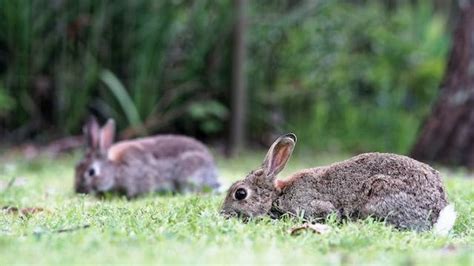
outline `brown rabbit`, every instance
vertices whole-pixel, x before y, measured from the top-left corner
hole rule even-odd
[[[327,166],[308,169],[295,173],[285,180],[276,180],[277,174],[284,168],[290,157],[296,142],[296,135],[288,134],[277,139],[270,148],[260,168],[249,173],[246,178],[232,185],[224,202],[221,213],[227,216],[255,217],[265,215],[276,217],[286,213],[300,215],[309,220],[323,219],[332,213],[340,218],[363,219],[369,216],[383,220],[399,229],[409,229],[421,231],[434,227],[437,232],[446,234],[453,226],[456,216],[453,206],[448,204],[440,175],[437,171],[427,165],[405,156],[383,153],[368,153],[359,155],[347,160]]]
[[[85,156],[77,165],[75,171],[75,192],[83,193],[101,194],[105,192],[117,192],[130,198],[143,194],[156,191],[173,192],[199,192],[208,188],[215,189],[219,187],[216,167],[212,156],[208,149],[201,143],[193,138],[176,135],[164,135],[119,142],[113,145],[113,141],[115,133],[115,124],[113,120],[109,120],[101,130],[95,119],[91,119],[84,128],[87,145]]]

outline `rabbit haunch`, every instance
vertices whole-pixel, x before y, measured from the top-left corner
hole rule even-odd
[[[288,133],[276,140],[269,150],[261,168],[251,172],[246,178],[232,185],[223,204],[222,213],[227,216],[237,215],[248,217],[267,215],[278,217],[283,214],[303,215],[308,220],[323,219],[334,213],[339,219],[362,219],[370,217],[383,220],[399,229],[427,230],[436,225],[434,230],[446,232],[453,226],[455,217],[454,209],[448,204],[440,175],[437,171],[425,164],[405,156],[383,153],[367,153],[356,156],[348,160],[325,166],[302,170],[283,180],[277,180],[276,175],[283,169],[290,157],[297,137]]]
[[[109,121],[101,130],[94,118],[85,126],[85,135],[88,141],[88,146],[84,159],[80,161],[76,168],[75,189],[77,193],[90,193],[119,192],[131,197],[155,191],[183,192],[190,191],[201,191],[209,188],[214,189],[219,186],[216,167],[212,156],[208,149],[201,143],[193,138],[175,135],[162,135],[140,139],[123,141],[112,145],[115,129],[113,121]]]

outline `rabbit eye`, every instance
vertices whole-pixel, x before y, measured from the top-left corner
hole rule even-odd
[[[95,162],[91,164],[84,174],[84,176],[89,178],[93,177],[97,177],[101,175],[101,168],[98,162]]]
[[[94,168],[90,168],[87,173],[88,173],[88,176],[93,177],[91,176],[95,176],[96,172]]]
[[[247,192],[244,188],[240,188],[236,190],[234,195],[236,200],[242,200],[246,198],[247,196]]]

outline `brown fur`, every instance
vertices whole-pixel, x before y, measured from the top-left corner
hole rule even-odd
[[[91,132],[94,128],[98,130],[98,125],[86,125],[86,135],[89,144],[85,156],[76,166],[75,177],[75,190],[79,193],[94,193],[115,192],[132,197],[156,191],[173,192],[201,191],[209,188],[214,189],[219,186],[216,167],[212,156],[208,149],[201,143],[193,138],[176,135],[163,135],[120,142],[113,145],[114,124],[111,122],[98,132]],[[89,123],[98,123],[94,121]]]
[[[399,229],[429,230],[436,221],[441,210],[448,205],[442,181],[438,172],[429,166],[405,156],[385,153],[366,153],[354,157],[345,161],[322,167],[307,169],[294,174],[284,180],[276,180],[277,171],[272,175],[265,175],[273,169],[264,169],[268,166],[266,157],[261,169],[252,172],[243,180],[237,182],[230,188],[221,210],[224,215],[240,215],[246,217],[254,217],[264,215],[275,217],[288,213],[295,215],[302,215],[308,220],[325,219],[328,215],[333,214],[340,218],[361,219],[372,217],[383,220]],[[281,143],[283,139],[286,145],[295,146],[296,138],[293,134],[280,137],[275,143]],[[248,196],[242,200],[236,200],[234,193],[241,188],[245,189]],[[281,153],[271,150],[280,146],[274,144],[270,149],[267,156]],[[280,166],[274,166],[283,169],[284,165]]]
[[[128,152],[133,149],[137,149],[138,150],[143,151],[145,147],[144,148],[145,144],[142,142],[144,141],[137,140],[135,141],[125,141],[117,143],[111,147],[107,153],[107,156],[108,160],[118,163],[122,162],[123,159],[127,152]]]
[[[285,179],[279,179],[275,180],[275,185],[278,190],[281,191],[286,187],[288,187],[290,186],[299,179],[307,175],[313,175],[317,172],[319,168],[311,168],[309,169],[305,169],[293,174]]]

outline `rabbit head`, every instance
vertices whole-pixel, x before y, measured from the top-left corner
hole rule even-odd
[[[75,191],[78,193],[99,193],[111,190],[115,184],[115,167],[107,158],[107,153],[110,147],[112,146],[115,133],[115,123],[111,118],[102,129],[95,118],[91,118],[83,129],[87,144],[86,151],[83,159],[76,165],[75,172]]]
[[[276,183],[277,174],[283,170],[291,155],[297,140],[295,134],[289,133],[278,138],[269,149],[261,167],[249,173],[245,179],[235,182],[229,189],[221,210],[221,214],[227,217],[238,216],[245,218],[262,216],[268,214],[272,206],[273,201],[277,198],[280,192]]]

